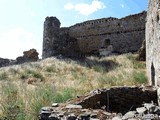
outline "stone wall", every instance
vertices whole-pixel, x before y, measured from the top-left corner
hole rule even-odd
[[[97,53],[99,49],[103,48],[107,48],[111,44],[113,48],[113,52],[121,53],[132,52],[136,52],[141,46],[143,39],[144,41],[145,35],[145,25],[146,13],[144,10],[144,12],[137,14],[128,16],[124,18],[119,19],[110,17],[111,18],[105,18],[94,20],[87,21],[82,23],[79,23],[70,27],[62,28],[59,27],[60,23],[58,19],[54,17],[47,17],[44,23],[44,28],[43,49],[43,58],[49,57],[54,55],[61,54],[68,55],[68,53],[66,54],[65,50],[70,51],[71,51],[72,55],[73,56],[79,54],[77,53],[84,54],[93,54]],[[67,41],[65,36],[68,36]],[[63,46],[63,40],[65,44]],[[68,47],[66,49],[66,46],[70,46]],[[59,47],[61,47],[60,51]],[[57,24],[57,26],[54,25]]]
[[[78,39],[78,41],[81,51],[85,53],[100,49],[100,48],[105,47],[107,47],[106,42],[110,42],[111,45],[113,45],[113,51],[121,53],[137,51],[140,47],[144,37],[145,37],[145,26],[146,12],[143,12],[138,14],[129,16],[121,19],[113,18],[107,18],[89,21],[83,22],[85,23],[77,24],[75,25],[70,27],[69,31],[69,35]]]
[[[149,80],[149,82],[151,85],[160,86],[160,22],[159,18],[160,14],[160,0],[149,0],[149,4],[147,16],[146,31],[146,61],[147,69]]]
[[[138,118],[142,120],[141,117],[146,115],[145,114],[149,115],[151,111],[155,111],[151,115],[154,116],[154,114],[157,114],[154,108],[155,108],[152,104],[147,104],[149,103],[153,102],[153,103],[157,104],[157,92],[155,88],[150,86],[151,87],[115,87],[108,89],[98,89],[93,91],[89,94],[85,96],[81,96],[74,99],[68,101],[58,106],[58,104],[52,104],[52,107],[44,107],[41,109],[40,116],[39,120],[77,120],[75,119],[82,120],[89,120],[93,119],[104,120],[109,120],[111,119],[119,113],[119,114],[123,115],[127,112],[129,111],[135,113],[133,114],[128,114],[121,119],[114,119],[117,120],[128,120],[128,117],[134,118],[134,117],[138,116],[141,118]],[[147,113],[147,111],[145,107],[141,107],[144,103],[148,105],[146,107],[150,109]]]
[[[48,57],[60,55],[60,54],[66,56],[71,57],[76,56],[79,52],[79,47],[77,41],[77,39],[70,36],[69,35],[67,30],[65,29],[60,29],[60,21],[55,17],[48,17],[45,19],[44,26],[43,41],[43,45],[42,58],[46,58]]]

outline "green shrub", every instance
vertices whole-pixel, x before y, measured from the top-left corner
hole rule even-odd
[[[15,74],[19,73],[19,70],[13,69],[15,68],[11,68],[10,67],[9,72]]]
[[[92,68],[93,69],[97,72],[99,72],[103,73],[105,70],[105,68],[99,65],[93,65]]]
[[[135,56],[134,58],[133,54],[128,53],[126,56],[129,60],[134,61],[135,61]]]
[[[8,76],[6,72],[2,72],[1,74],[0,72],[0,80],[4,80],[8,79]]]
[[[146,68],[146,64],[143,62],[142,62],[135,60],[133,63],[133,67],[136,69],[145,69]]]
[[[145,84],[147,83],[147,78],[144,72],[135,72],[133,76],[136,83]]]
[[[116,76],[102,76],[98,78],[98,83],[101,88],[102,88],[107,85],[110,86],[116,86],[117,84],[117,80]]]
[[[41,73],[33,70],[28,70],[27,69],[26,74],[33,76],[32,77],[40,79],[42,81],[46,80],[45,79]]]
[[[46,71],[49,72],[56,72],[56,69],[52,66],[50,66],[46,68]]]
[[[145,69],[146,67],[146,66],[145,62],[138,61],[136,58],[137,57],[132,54],[127,54],[127,58],[132,62],[133,66],[133,68],[138,69]]]
[[[28,78],[29,77],[28,74],[24,73],[21,73],[20,75],[20,79],[24,79],[23,80]]]

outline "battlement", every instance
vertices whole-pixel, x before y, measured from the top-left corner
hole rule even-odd
[[[110,18],[104,18],[92,20],[90,20],[80,23],[75,24],[75,25],[68,27],[70,28],[75,27],[79,26],[77,27],[88,25],[102,24],[102,23],[111,21],[118,20],[118,18],[108,17]]]
[[[111,17],[98,19],[85,21],[81,23],[78,23],[69,27],[69,29],[75,27],[79,27],[89,25],[94,25],[92,26],[100,24],[105,24],[109,22],[110,24],[110,22],[119,21],[127,20],[132,19],[139,18],[139,16],[146,16],[147,12],[145,11],[141,11],[143,12],[132,15],[127,16],[119,19],[114,17]]]

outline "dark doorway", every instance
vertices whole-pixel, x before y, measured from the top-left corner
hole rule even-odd
[[[110,39],[105,39],[105,47],[108,47],[111,43],[110,44]]]
[[[151,69],[151,81],[153,86],[155,86],[155,69],[153,64],[152,62]]]

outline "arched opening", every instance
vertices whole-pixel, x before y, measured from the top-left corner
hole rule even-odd
[[[155,69],[153,64],[152,62],[151,69],[151,81],[153,86],[155,86],[156,85],[155,80]]]

